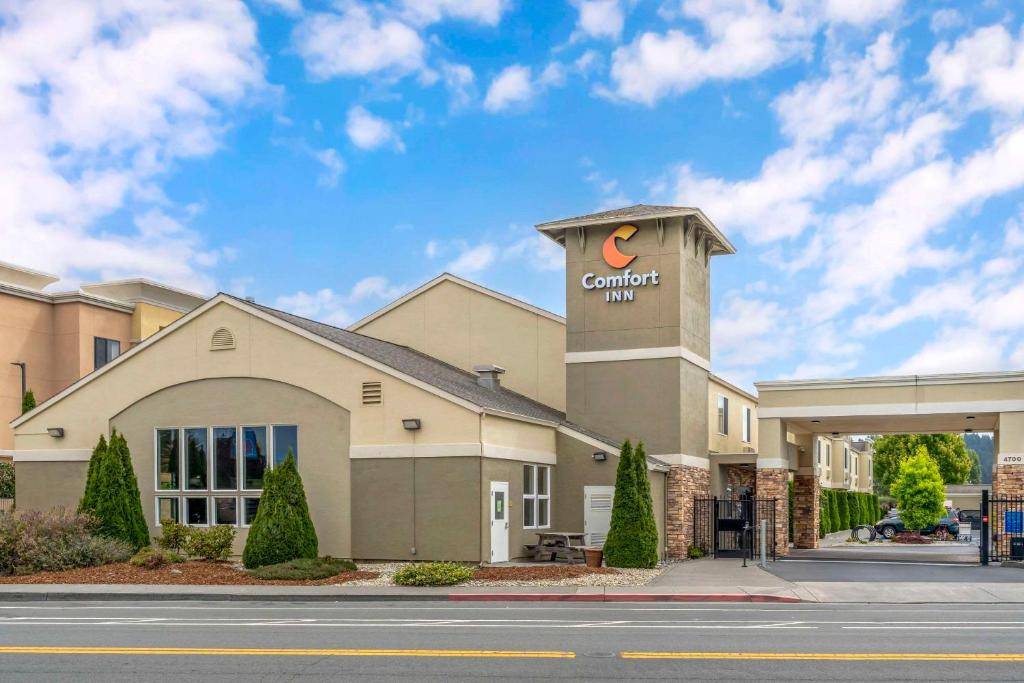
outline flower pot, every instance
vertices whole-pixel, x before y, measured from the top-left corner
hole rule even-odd
[[[585,547],[584,552],[585,562],[587,567],[591,567],[598,568],[602,566],[603,560],[603,551],[601,548],[593,547]]]

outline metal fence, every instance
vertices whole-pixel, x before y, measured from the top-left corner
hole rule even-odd
[[[693,530],[693,545],[699,548],[707,555],[713,555],[717,558],[728,557],[741,557],[754,558],[761,541],[760,534],[761,520],[766,521],[766,546],[770,551],[772,559],[776,559],[775,518],[778,500],[774,498],[735,498],[699,497],[694,499]]]
[[[982,491],[982,519],[980,551],[981,564],[1008,560],[1024,561],[1024,497],[1019,496],[989,497],[988,491]]]

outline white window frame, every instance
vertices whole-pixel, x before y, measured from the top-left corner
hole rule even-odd
[[[552,514],[551,499],[553,467],[547,465],[528,463],[524,463],[524,474],[528,467],[532,478],[532,494],[525,493],[525,479],[523,490],[523,529],[551,529]],[[547,470],[547,494],[539,493],[538,485],[539,479],[538,472],[542,468]],[[540,500],[547,500],[548,518],[546,524],[542,525],[538,524],[539,518]],[[527,506],[532,507],[534,524],[528,527],[525,523],[525,518]]]
[[[832,443],[825,443],[826,453],[826,466],[831,468],[831,455],[832,447],[831,449]]]
[[[236,493],[241,490],[242,479],[241,448],[241,428],[237,425],[215,424],[208,427],[210,434],[211,485],[210,494],[223,493]],[[216,429],[228,429],[230,428],[235,429],[235,461],[236,487],[228,489],[213,488],[216,486],[215,458],[216,451],[214,439],[214,433]]]
[[[182,495],[179,505],[179,523],[192,527],[206,527],[215,526],[211,524],[211,498],[208,492],[200,492],[204,495]],[[200,499],[205,501],[207,512],[207,524],[193,524],[187,520],[187,500],[190,499]],[[182,516],[186,517],[184,523],[180,519]]]
[[[822,443],[820,439],[815,439],[816,462],[819,467],[822,465]]]
[[[162,492],[173,493],[180,493],[182,490],[183,476],[182,465],[182,432],[180,427],[162,426],[164,427],[155,427],[153,432],[154,474],[154,489],[158,495]],[[160,460],[159,433],[162,431],[176,431],[178,435],[178,450],[177,459],[179,471],[178,472],[178,484],[177,488],[165,489],[160,488]],[[161,497],[174,497],[169,495]]]
[[[296,450],[295,454],[296,467],[298,467],[298,461],[300,449],[300,431],[297,424],[293,423],[271,423],[267,425],[268,429],[268,437],[269,459],[271,468],[276,467],[275,461],[274,463],[276,443],[274,433],[275,428],[282,427],[294,427],[296,430]]]
[[[848,471],[850,467],[850,450],[848,446],[844,446],[844,471]]]
[[[741,412],[742,442],[749,444],[752,442],[752,411],[749,406],[743,405],[741,408]]]
[[[239,487],[237,490],[243,493],[262,493],[263,489],[262,487],[258,489],[245,488],[244,434],[244,429],[249,428],[257,428],[262,427],[265,431],[265,446],[267,450],[267,464],[264,470],[264,478],[266,472],[273,468],[273,455],[272,430],[269,424],[245,424],[238,427],[238,433],[239,437],[236,442],[239,477]]]
[[[729,435],[729,418],[728,414],[729,410],[729,399],[724,395],[719,394],[718,399],[717,411],[718,415],[718,426],[719,434],[725,436]]]
[[[160,499],[172,499],[177,501],[178,507],[178,518],[177,523],[181,525],[181,519],[182,507],[180,495],[159,495],[159,492],[154,498],[155,513],[154,515],[156,528],[162,528],[160,512]]]
[[[240,528],[249,528],[253,525],[245,522],[245,508],[244,503],[245,499],[250,498],[261,500],[261,496],[247,495],[239,495],[239,514],[238,516]]]

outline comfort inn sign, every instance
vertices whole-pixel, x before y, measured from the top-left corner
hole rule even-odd
[[[604,242],[602,253],[604,261],[613,268],[625,270],[620,274],[601,276],[589,271],[582,277],[581,284],[585,290],[605,290],[604,294],[606,302],[622,302],[635,300],[635,287],[654,286],[659,285],[659,274],[655,269],[645,273],[636,273],[626,267],[635,259],[636,255],[625,254],[619,249],[618,241],[627,241],[637,233],[638,228],[630,224],[619,226]]]

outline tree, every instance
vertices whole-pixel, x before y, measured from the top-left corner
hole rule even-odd
[[[849,498],[846,491],[842,490],[837,490],[837,500],[839,515],[839,531],[846,530],[851,528],[851,517],[849,503]]]
[[[920,446],[925,447],[926,452],[936,463],[945,484],[961,484],[967,481],[971,471],[971,460],[962,436],[955,434],[907,434],[905,435],[886,435],[875,440],[875,480],[881,492],[888,493],[899,472],[900,464],[916,454]]]
[[[993,461],[994,457],[994,446],[993,439],[991,434],[968,433],[964,435],[965,446],[976,452],[979,456],[981,476],[979,483],[986,484],[992,484]]]
[[[980,484],[982,480],[980,457],[978,453],[972,449],[968,448],[968,452],[971,462],[970,474],[968,476],[967,483],[974,484]]]
[[[826,493],[827,489],[822,489],[820,492],[819,503],[819,537],[822,538],[829,532],[829,517],[828,501]]]
[[[249,531],[242,557],[245,567],[252,568],[276,564],[302,558],[315,559],[318,555],[318,539],[310,516],[301,478],[296,466],[294,455],[290,449],[283,463],[264,473],[264,487],[255,518]]]
[[[920,444],[916,454],[902,463],[898,477],[891,486],[892,493],[896,498],[901,520],[907,528],[917,531],[937,523],[944,512],[945,489],[941,473],[934,459],[930,457],[925,446]]]
[[[649,497],[649,484],[645,466],[643,475],[644,481],[638,481],[639,470],[635,461],[637,454],[628,440],[622,446],[618,463],[610,529],[604,545],[604,556],[609,566],[628,568],[649,568],[657,565],[657,533],[655,528],[652,543],[648,519],[653,520],[653,509],[645,510],[651,504],[643,492],[643,483],[647,482],[647,489]],[[644,459],[642,445],[638,445],[637,451]]]
[[[138,550],[149,545],[149,535],[141,505],[141,500],[127,443],[122,436],[114,432],[108,444],[101,436],[90,462],[90,470],[87,474],[86,490],[80,504],[80,510],[91,514],[94,519],[94,529],[98,535],[121,540]]]
[[[635,475],[635,479],[639,490],[643,525],[641,533],[645,546],[645,554],[653,551],[654,562],[652,566],[656,566],[658,554],[658,534],[650,483],[646,452],[642,442],[638,442],[633,451],[632,459]]]
[[[96,487],[96,476],[99,469],[99,462],[107,454],[108,446],[105,436],[101,434],[90,458],[87,473],[85,490],[79,504],[78,513],[91,514],[95,513]]]
[[[127,511],[129,524],[133,537],[132,543],[137,550],[149,545],[149,528],[141,505],[141,496],[131,457],[130,449],[124,436],[115,430],[112,434],[110,445],[111,454],[119,457],[121,462],[123,482],[122,487],[127,505]]]
[[[32,390],[28,389],[23,396],[22,400],[21,413],[24,414],[34,409],[37,404]]]
[[[838,503],[838,496],[836,490],[828,489],[829,493],[830,523],[831,532],[841,531],[840,521],[841,521]]]

